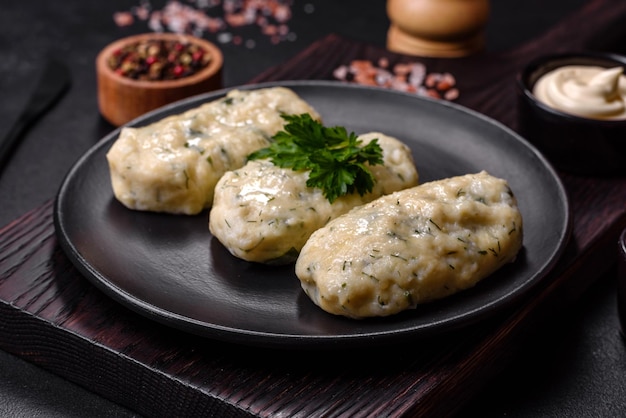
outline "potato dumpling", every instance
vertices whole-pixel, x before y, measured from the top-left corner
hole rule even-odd
[[[322,228],[314,232],[303,248],[296,263],[296,273],[304,290],[313,302],[329,313],[355,318],[392,315],[426,302],[442,298],[471,287],[504,265],[514,260],[523,243],[522,218],[515,198],[506,181],[492,176],[485,172],[480,172],[427,183],[382,197],[335,219]]]
[[[137,210],[194,215],[211,206],[216,183],[226,171],[239,168],[245,164],[247,156],[252,152],[267,146],[270,138],[285,125],[280,113],[293,114],[309,113],[314,119],[320,119],[315,110],[290,89],[277,87],[247,91],[232,90],[224,97],[177,115],[171,116],[144,127],[136,128],[125,127],[107,154],[113,190],[116,198],[128,208]]]
[[[226,173],[218,183],[215,190],[215,200],[209,216],[209,230],[235,256],[248,261],[272,264],[284,264],[294,262],[301,248],[312,233],[332,219],[357,206],[389,193],[417,185],[419,177],[409,148],[399,140],[375,131],[358,137],[365,145],[376,138],[383,151],[383,165],[373,165],[370,169],[376,181],[372,191],[362,196],[356,193],[340,197],[331,204],[320,189],[307,187],[308,171],[297,171],[278,167],[268,160],[252,160],[240,169]]]

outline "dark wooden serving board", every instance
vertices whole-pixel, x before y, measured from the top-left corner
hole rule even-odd
[[[518,305],[474,327],[429,341],[350,352],[281,352],[278,357],[270,350],[237,346],[196,337],[159,325],[130,311],[100,293],[79,274],[60,249],[55,236],[51,201],[0,229],[0,348],[147,416],[303,416],[444,416],[453,414],[513,358],[519,342],[531,336],[536,326],[567,310],[614,262],[617,235],[626,225],[626,179],[583,177],[561,174],[571,200],[574,227],[571,242],[552,274]],[[594,0],[540,37],[509,52],[456,59],[430,59],[394,54],[379,48],[331,35],[319,41],[288,62],[257,77],[252,82],[293,79],[333,79],[333,70],[354,60],[377,61],[384,56],[391,63],[421,61],[430,71],[454,73],[461,94],[456,102],[479,111],[515,129],[515,75],[524,63],[542,53],[587,49],[624,52],[626,1]]]

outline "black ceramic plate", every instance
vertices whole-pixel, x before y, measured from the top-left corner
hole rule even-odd
[[[272,267],[254,264],[234,258],[208,231],[207,213],[190,217],[132,211],[123,207],[113,196],[105,154],[119,134],[119,129],[105,137],[83,156],[69,172],[60,189],[55,206],[55,224],[62,248],[86,278],[115,300],[152,319],[191,333],[225,341],[261,346],[294,348],[353,347],[362,344],[386,343],[445,332],[479,321],[514,302],[547,274],[562,251],[569,236],[570,219],[566,194],[556,174],[542,156],[523,139],[501,125],[481,115],[451,104],[386,90],[332,82],[304,82],[279,83],[293,89],[318,110],[327,125],[342,125],[355,132],[381,131],[405,141],[412,149],[421,182],[486,170],[493,175],[507,179],[518,199],[524,221],[524,247],[517,260],[471,289],[450,297],[392,317],[358,321],[330,315],[314,305],[303,293],[292,267]],[[132,122],[131,126],[141,126],[225,95],[225,90],[186,100],[153,112]],[[251,88],[268,87],[276,83],[244,87]]]

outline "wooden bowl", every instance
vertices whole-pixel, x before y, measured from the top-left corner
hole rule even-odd
[[[485,39],[485,31],[490,12],[490,0],[387,0],[386,9],[390,24],[387,36],[387,48],[392,51],[404,54],[432,57],[461,57],[476,53],[484,49]]]
[[[98,93],[98,103],[100,112],[105,119],[115,126],[120,126],[141,115],[167,104],[195,95],[222,88],[222,78],[223,56],[219,48],[206,40],[191,36],[171,33],[148,33],[128,37],[118,40],[108,45],[97,55],[96,62]],[[138,80],[117,73],[108,63],[109,58],[117,51],[127,46],[148,40],[179,41],[198,45],[203,48],[206,54],[210,54],[211,59],[207,66],[188,76],[169,80]]]

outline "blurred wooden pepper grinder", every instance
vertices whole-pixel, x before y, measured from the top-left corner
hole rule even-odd
[[[391,51],[412,55],[439,57],[457,57],[469,55],[481,51],[484,47],[485,39],[485,28],[489,17],[490,7],[489,0],[387,0],[387,13],[390,20],[390,26],[387,37],[387,48]]]

